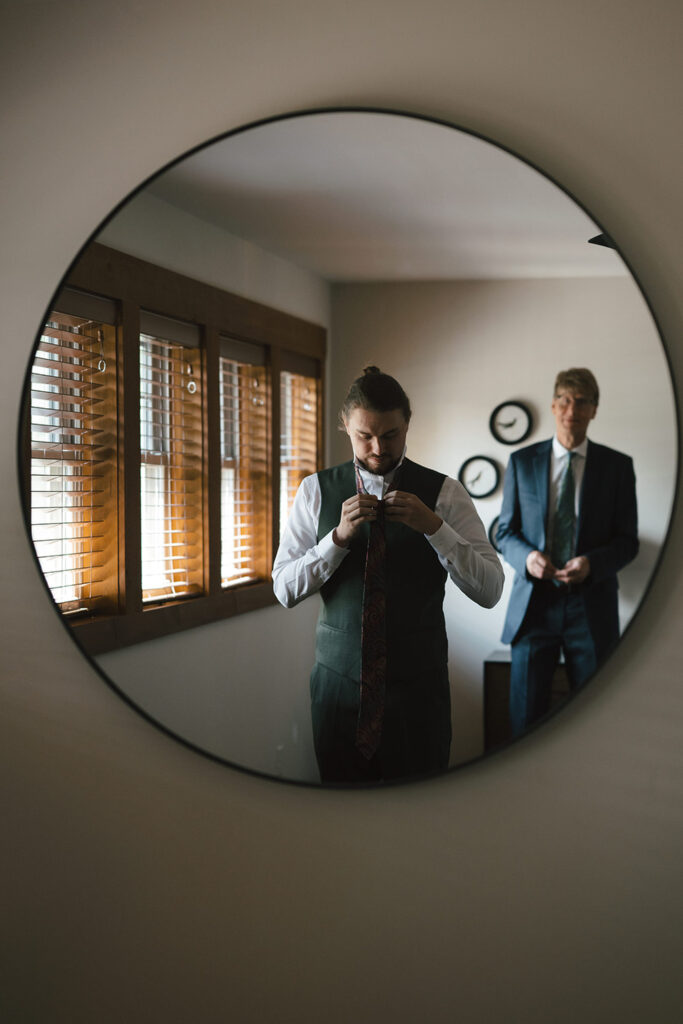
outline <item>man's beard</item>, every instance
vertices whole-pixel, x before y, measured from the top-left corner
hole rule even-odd
[[[384,476],[396,468],[400,460],[400,457],[393,459],[389,456],[385,455],[380,457],[374,456],[366,457],[366,460],[357,459],[360,466],[371,472],[377,473],[377,467],[381,465]]]

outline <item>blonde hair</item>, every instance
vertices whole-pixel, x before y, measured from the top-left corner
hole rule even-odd
[[[571,368],[559,372],[556,378],[554,388],[555,398],[560,390],[580,391],[597,407],[599,400],[599,388],[595,376],[588,368]]]

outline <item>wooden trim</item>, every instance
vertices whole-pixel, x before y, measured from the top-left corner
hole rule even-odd
[[[133,303],[148,311],[198,324],[210,325],[236,338],[285,349],[320,359],[324,357],[326,332],[324,328],[298,317],[274,309],[93,242],[77,262],[68,278],[67,286]]]
[[[165,636],[180,631],[203,625],[276,604],[271,581],[267,580],[226,590],[219,594],[189,598],[160,605],[152,605],[137,612],[124,615],[67,620],[80,646],[91,656]]]

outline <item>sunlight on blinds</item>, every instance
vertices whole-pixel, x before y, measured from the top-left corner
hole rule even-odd
[[[269,383],[266,366],[231,357],[231,349],[244,352],[253,346],[224,339],[220,365],[221,469],[221,578],[223,587],[266,578],[268,574],[269,494],[268,480],[269,450]],[[262,349],[253,345],[255,361],[262,355]]]
[[[315,377],[284,371],[280,374],[281,388],[281,452],[280,475],[280,535],[283,530],[299,485],[304,476],[315,473],[317,469],[318,423],[318,382]]]
[[[145,602],[201,593],[203,576],[202,541],[202,447],[201,350],[141,333],[140,340],[141,532],[142,570],[142,597]]]
[[[40,565],[53,596],[63,612],[99,611],[116,599],[115,562],[117,547],[116,506],[116,398],[115,327],[53,310],[44,328],[31,369],[30,435],[31,439],[31,533]]]

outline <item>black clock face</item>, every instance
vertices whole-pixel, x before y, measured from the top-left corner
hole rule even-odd
[[[527,438],[531,432],[532,426],[532,417],[530,411],[524,404],[514,401],[510,401],[499,404],[493,411],[489,421],[490,429],[494,437],[503,444],[518,444]]]
[[[500,470],[495,461],[486,456],[478,455],[465,460],[458,473],[458,479],[465,487],[470,495],[475,498],[484,498],[494,493],[500,483]]]

